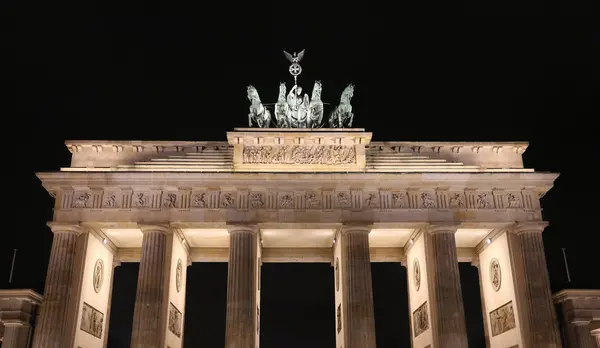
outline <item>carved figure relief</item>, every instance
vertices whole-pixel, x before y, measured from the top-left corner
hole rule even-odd
[[[207,206],[207,204],[205,200],[206,193],[204,191],[203,193],[199,193],[195,195],[194,194],[194,198],[192,204],[193,207],[202,208],[206,208]]]
[[[318,145],[314,146],[308,145],[284,145],[280,146],[246,146],[243,148],[242,159],[243,164],[300,164],[331,165],[356,164],[356,152],[354,147],[350,146],[324,145]]]
[[[98,293],[100,292],[103,283],[104,269],[104,265],[102,259],[98,259],[95,264],[94,266],[93,275],[93,287],[95,292]]]
[[[366,198],[364,200],[364,205],[367,207],[371,208],[375,208],[379,207],[379,197],[377,193],[368,193]]]
[[[338,192],[336,193],[337,203],[337,207],[341,208],[350,207],[351,205],[351,201],[350,194],[347,192]]]
[[[260,331],[260,308],[257,306],[257,333],[261,332]]]
[[[176,199],[177,197],[175,193],[167,193],[163,200],[163,207],[168,208],[175,208]]]
[[[335,285],[336,291],[339,291],[340,280],[339,265],[339,259],[340,258],[336,257],[335,264]]]
[[[221,198],[221,206],[225,208],[231,208],[235,207],[235,198],[233,193],[227,192],[226,193],[222,193]]]
[[[83,302],[82,311],[82,315],[80,327],[81,330],[99,339],[103,338],[102,337],[103,329],[103,324],[104,314],[96,309],[85,302]]]
[[[337,308],[337,333],[340,333],[342,329],[342,319],[341,314],[342,316],[341,309],[341,304],[339,304]]]
[[[413,319],[414,337],[418,337],[422,333],[429,329],[429,324],[428,311],[427,300],[418,308],[413,312]]]
[[[478,208],[487,208],[490,206],[490,202],[487,193],[482,192],[477,195],[476,203],[477,203]]]
[[[454,208],[464,208],[465,206],[464,200],[463,199],[462,194],[458,193],[454,192],[456,193],[451,193],[449,200],[449,207]]]
[[[501,268],[499,262],[496,258],[493,258],[490,262],[489,270],[490,274],[490,281],[493,289],[497,292],[501,287],[502,278],[501,277]]]
[[[261,192],[250,192],[249,195],[250,207],[255,209],[259,208],[263,208],[265,207],[265,203],[264,194]]]
[[[406,193],[404,192],[393,192],[392,195],[392,207],[395,208],[405,208],[406,206]]]
[[[137,207],[144,208],[148,207],[150,202],[150,201],[148,197],[145,193],[141,192],[135,194],[135,198],[133,201],[133,205]]]
[[[279,208],[286,209],[290,209],[294,208],[294,198],[293,194],[288,193],[284,193],[279,196]]]
[[[118,207],[118,203],[116,198],[116,194],[115,193],[111,193],[106,196],[103,203],[103,206],[109,208],[114,208]]]
[[[511,208],[521,208],[522,206],[521,201],[522,200],[513,193],[508,193],[507,196],[508,207]]]
[[[413,274],[415,287],[416,291],[419,291],[421,282],[421,276],[420,267],[418,259],[415,258],[413,264]]]
[[[182,282],[183,270],[182,260],[180,259],[178,259],[176,269],[176,291],[179,293],[181,289]]]
[[[73,202],[73,207],[78,208],[88,208],[92,205],[91,204],[90,200],[91,196],[89,193],[82,193],[78,194]]]
[[[319,208],[321,207],[321,203],[320,194],[316,194],[318,193],[311,191],[305,193],[305,200],[307,208]]]
[[[168,327],[169,331],[179,338],[181,337],[182,323],[182,313],[177,309],[173,303],[170,303],[169,310],[168,323]]]
[[[432,198],[430,193],[426,192],[422,192],[421,195],[422,204],[421,205],[422,208],[435,208],[435,200]]]
[[[490,322],[491,326],[492,336],[496,336],[515,328],[516,325],[512,301],[511,301],[490,312]]]

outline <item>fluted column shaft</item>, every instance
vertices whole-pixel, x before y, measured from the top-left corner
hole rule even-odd
[[[376,343],[371,268],[368,236],[371,228],[355,227],[349,227],[342,228],[341,235],[341,246],[342,264],[344,277],[343,282],[344,290],[345,324],[345,348],[376,348]]]
[[[67,346],[65,334],[68,321],[67,318],[69,301],[71,297],[71,293],[75,248],[77,237],[81,231],[80,226],[70,225],[52,225],[54,236],[46,279],[44,292],[40,312],[35,330],[33,348],[63,348]]]
[[[437,347],[468,348],[464,309],[456,247],[455,235],[456,229],[443,228],[439,229],[433,228],[428,231],[431,251],[428,252],[427,263],[431,265],[429,275],[431,292],[430,293],[434,322],[433,327],[435,334],[434,342],[438,342]]]
[[[229,226],[230,240],[228,271],[227,307],[226,314],[226,335],[225,348],[251,348],[255,346],[257,332],[255,328],[256,308],[256,294],[257,290],[256,283],[257,237],[257,230],[251,226]]]
[[[141,228],[143,234],[143,238],[137,288],[132,331],[131,348],[162,348],[165,332],[164,317],[163,312],[166,299],[165,293],[167,286],[165,272],[167,266],[167,249],[169,229],[161,226],[145,226]]]
[[[567,324],[566,331],[566,344],[567,348],[597,348],[594,338],[590,333],[588,323],[582,322],[584,323],[571,324]]]
[[[5,328],[4,335],[2,341],[2,348],[29,348],[29,342],[31,327],[28,323],[4,323]]]
[[[529,228],[525,227],[516,229],[517,238],[522,259],[522,271],[524,276],[523,283],[525,308],[523,318],[527,323],[529,334],[529,342],[528,347],[535,348],[556,348],[561,347],[560,333],[552,297],[548,272],[547,268],[542,235],[543,228]]]

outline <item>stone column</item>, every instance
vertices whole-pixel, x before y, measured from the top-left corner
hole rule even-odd
[[[428,266],[428,275],[434,337],[434,346],[439,347],[467,348],[468,344],[463,301],[455,239],[456,227],[442,225],[438,226],[429,226],[426,232],[426,259]]]
[[[33,348],[63,348],[67,347],[65,334],[68,325],[68,308],[70,303],[74,260],[77,237],[82,231],[81,227],[76,224],[51,223],[50,226],[54,235],[50,258],[48,267],[42,304],[38,321],[35,330]]]
[[[257,287],[256,280],[258,249],[258,231],[256,227],[244,225],[227,225],[230,237],[228,272],[227,307],[226,318],[226,333],[225,348],[250,348],[255,346],[258,332],[256,328],[257,314]]]
[[[334,252],[336,297],[340,303],[336,306],[338,321],[338,336],[339,334],[337,345],[342,345],[347,348],[376,348],[376,343],[371,268],[368,237],[371,229],[369,225],[344,225],[338,234]]]
[[[143,237],[137,287],[132,330],[131,348],[162,348],[165,337],[166,316],[164,312],[166,300],[167,282],[165,275],[165,270],[168,266],[168,241],[171,231],[169,227],[160,225],[144,225],[140,227]]]
[[[4,334],[0,336],[3,348],[29,348],[32,334],[32,325],[36,317],[42,297],[32,290],[0,290],[0,321],[4,327]]]
[[[557,319],[552,298],[544,248],[542,233],[547,224],[541,223],[529,223],[517,225],[509,234],[512,258],[515,266],[517,286],[517,301],[521,309],[520,316],[524,331],[526,332],[524,346],[532,348],[557,348],[562,347]]]
[[[589,323],[588,328],[593,340],[594,340],[596,344],[596,348],[600,348],[600,320],[594,320]]]

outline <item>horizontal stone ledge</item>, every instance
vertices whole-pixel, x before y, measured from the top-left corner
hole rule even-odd
[[[333,263],[333,248],[263,248],[261,259],[263,263]],[[190,257],[192,262],[228,262],[229,252],[229,248],[190,248]],[[370,248],[370,254],[371,262],[403,262],[405,259],[404,248],[396,247],[380,247],[376,248]],[[140,262],[141,248],[120,248],[117,252],[117,258],[122,262]],[[458,248],[457,251],[459,262],[472,262],[478,259],[474,248]]]

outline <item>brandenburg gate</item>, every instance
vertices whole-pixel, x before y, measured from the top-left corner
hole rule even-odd
[[[55,199],[53,220],[48,223],[54,235],[44,294],[32,342],[33,348],[104,348],[107,344],[114,267],[123,262],[140,262],[131,343],[132,348],[179,348],[183,347],[187,267],[194,262],[229,262],[225,348],[260,347],[261,264],[272,262],[330,263],[334,270],[335,303],[330,314],[336,318],[336,348],[372,348],[376,347],[371,272],[371,262],[399,262],[407,268],[412,348],[468,348],[458,262],[470,262],[479,269],[482,306],[487,347],[562,348],[560,332],[550,287],[542,236],[547,223],[542,220],[540,199],[552,186],[558,174],[537,172],[522,165],[527,143],[407,142],[374,142],[369,131],[352,127],[352,85],[348,86],[327,120],[323,120],[320,82],[316,82],[310,99],[296,84],[286,96],[286,84],[280,85],[280,95],[272,113],[261,101],[254,86],[247,87],[250,103],[249,128],[238,128],[226,133],[227,141],[68,141],[66,145],[72,153],[71,165],[57,172],[37,173],[42,185]],[[593,329],[576,332],[592,342]],[[303,53],[288,57],[294,67]]]

